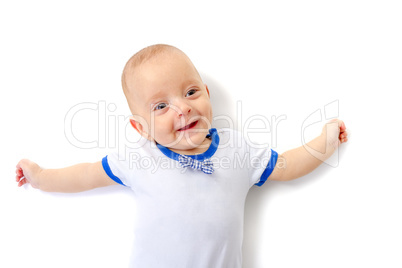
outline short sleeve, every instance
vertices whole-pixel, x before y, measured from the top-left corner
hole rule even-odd
[[[273,171],[277,162],[278,154],[277,152],[268,147],[262,148],[256,148],[252,146],[247,146],[250,159],[249,171],[250,185],[262,186],[266,181]]]
[[[109,154],[102,159],[102,165],[104,170],[109,177],[116,182],[124,186],[129,186],[126,178],[125,171],[127,167],[126,161],[119,160],[118,155],[116,154]]]

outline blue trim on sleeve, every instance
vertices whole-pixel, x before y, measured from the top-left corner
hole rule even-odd
[[[107,175],[114,181],[124,186],[126,186],[118,177],[113,174],[108,163],[107,156],[105,156],[102,160],[102,165]]]
[[[259,182],[254,185],[261,187],[259,186],[262,186],[264,184],[273,171],[277,162],[278,154],[277,152],[271,149],[271,156],[270,160],[267,165],[267,166],[262,174]]]

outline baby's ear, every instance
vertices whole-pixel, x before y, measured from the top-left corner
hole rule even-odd
[[[210,97],[209,89],[208,88],[207,84],[204,84],[209,97]]]
[[[149,140],[151,140],[150,137],[150,136],[145,130],[149,129],[147,128],[148,125],[144,118],[136,116],[132,116],[130,119],[130,122],[133,127],[140,135]]]
[[[141,131],[142,127],[141,127],[140,123],[136,122],[133,118],[130,118],[130,122],[133,128],[139,133],[141,133]]]

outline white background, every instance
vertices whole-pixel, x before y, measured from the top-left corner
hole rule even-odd
[[[154,43],[168,43],[178,47],[188,54],[209,86],[215,114],[230,115],[242,122],[254,115],[262,115],[271,120],[273,116],[287,116],[277,124],[275,134],[257,135],[259,140],[270,143],[279,153],[300,146],[304,137],[308,139],[318,135],[323,124],[329,116],[323,113],[321,122],[309,126],[304,131],[302,126],[311,114],[329,104],[328,114],[340,116],[352,133],[350,140],[333,159],[336,167],[325,164],[303,178],[290,182],[268,182],[261,188],[254,187],[248,196],[246,210],[243,266],[247,268],[262,267],[402,267],[401,162],[401,108],[399,92],[402,88],[402,10],[398,1],[197,1],[1,1],[0,8],[1,167],[0,194],[0,267],[126,267],[129,259],[133,223],[135,218],[135,203],[129,190],[117,186],[76,194],[44,193],[29,187],[17,188],[14,179],[15,164],[22,158],[29,158],[48,168],[63,167],[77,163],[98,161],[112,149],[108,141],[92,149],[77,148],[65,138],[64,119],[70,108],[80,103],[114,105],[117,109],[105,110],[108,118],[130,115],[120,85],[121,72],[127,59],[141,48]],[[72,127],[79,139],[92,141],[98,138],[98,110],[77,114]],[[100,127],[100,137],[112,137],[114,121],[102,121],[111,132]],[[255,121],[253,127],[261,127],[262,122]]]

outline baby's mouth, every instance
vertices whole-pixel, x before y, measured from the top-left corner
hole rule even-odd
[[[196,122],[191,123],[188,125],[182,128],[178,129],[178,131],[183,131],[193,128],[197,125],[198,121],[194,121]]]

